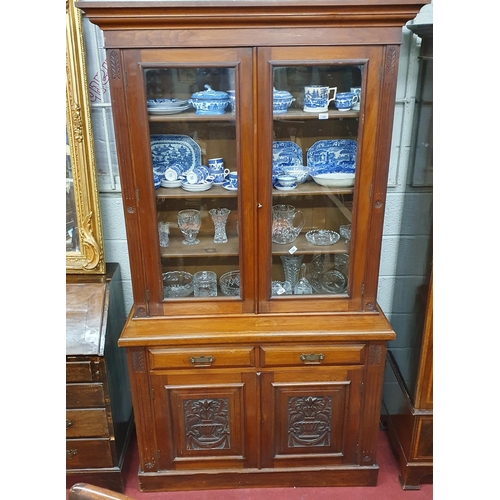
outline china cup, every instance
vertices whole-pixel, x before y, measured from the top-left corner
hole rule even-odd
[[[332,87],[317,85],[304,86],[304,105],[303,110],[306,112],[312,112],[319,113],[328,111],[329,102],[333,102],[337,94],[337,87]],[[333,97],[329,99],[330,92],[333,91]]]
[[[353,92],[343,92],[341,93],[337,93],[335,98],[334,103],[336,107],[339,111],[346,111],[350,110],[353,106],[355,104],[359,101],[358,95]]]
[[[184,169],[179,165],[173,165],[169,166],[165,171],[164,175],[166,180],[170,181],[174,181],[178,179],[184,173]]]
[[[227,180],[229,184],[230,187],[236,189],[238,186],[238,175],[237,171],[230,171],[227,176]]]
[[[197,184],[202,182],[206,180],[210,174],[209,169],[205,166],[199,166],[194,168],[186,173],[186,180],[188,184]]]
[[[214,184],[222,184],[225,180],[226,176],[229,174],[230,170],[224,168],[224,162],[222,158],[216,158],[210,159],[208,161],[209,174],[214,177]]]
[[[355,93],[358,97],[358,102],[353,104],[352,110],[360,110],[361,92],[361,87],[351,87],[349,91]]]
[[[282,187],[289,187],[293,186],[296,182],[296,178],[292,175],[278,175],[277,180],[278,184]]]

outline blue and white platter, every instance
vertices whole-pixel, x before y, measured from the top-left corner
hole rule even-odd
[[[349,139],[338,139],[336,140],[320,140],[313,144],[307,153],[307,164],[310,169],[310,175],[314,177],[321,174],[354,174],[356,166],[357,141]]]
[[[184,135],[162,134],[151,135],[151,148],[153,169],[153,173],[158,176],[163,176],[168,166],[176,164],[182,167],[184,172],[201,164],[201,148],[191,137]]]

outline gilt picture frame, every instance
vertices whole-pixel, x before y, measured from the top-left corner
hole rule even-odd
[[[66,89],[66,274],[105,274],[105,268],[102,227],[91,120],[90,106],[88,93],[81,11],[74,4],[74,0],[66,0],[66,72],[67,76]]]

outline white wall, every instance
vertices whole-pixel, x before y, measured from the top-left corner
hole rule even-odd
[[[412,349],[417,348],[418,340],[415,336],[415,293],[426,278],[430,227],[432,220],[432,188],[418,188],[411,186],[410,150],[411,138],[411,129],[417,82],[419,39],[404,27],[401,52],[388,190],[380,270],[379,293],[379,303],[396,331],[398,338],[389,345],[396,352],[403,371],[411,371],[410,361]],[[84,32],[87,51],[87,67],[98,175],[106,261],[120,263],[126,310],[131,308],[133,301],[122,203],[111,113],[109,91],[102,32],[84,18]],[[416,20],[421,23],[432,22],[432,5],[423,8]]]

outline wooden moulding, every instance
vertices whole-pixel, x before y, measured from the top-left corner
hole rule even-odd
[[[139,29],[162,29],[170,27],[181,28],[217,27],[232,28],[240,26],[251,27],[273,26],[278,27],[292,27],[308,25],[353,27],[358,26],[383,27],[402,26],[410,19],[414,18],[422,6],[429,2],[418,0],[388,0],[376,2],[370,2],[366,0],[313,1],[305,3],[298,0],[276,1],[216,1],[200,0],[187,2],[179,0],[165,2],[94,2],[80,1],[76,5],[84,10],[88,17],[103,29],[116,30],[132,27]]]

